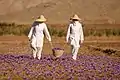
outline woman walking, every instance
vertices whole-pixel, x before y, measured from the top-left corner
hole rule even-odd
[[[37,18],[31,28],[30,33],[29,31],[28,37],[31,43],[30,43],[32,48],[33,58],[34,58],[38,57],[36,58],[40,60],[41,56],[42,49],[43,47],[44,33],[45,33],[47,39],[49,39],[47,40],[51,42],[51,37],[48,30],[47,26],[44,22],[46,21],[46,19],[42,14],[38,19]]]
[[[69,25],[66,38],[67,44],[68,42],[71,46],[71,49],[72,57],[75,61],[77,58],[78,51],[80,47],[80,44],[83,43],[84,39],[83,31],[82,26],[82,24],[80,22],[81,19],[75,14],[72,18],[72,21]]]

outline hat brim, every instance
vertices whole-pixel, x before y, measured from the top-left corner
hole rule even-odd
[[[45,19],[37,19],[34,21],[41,22],[45,22],[47,20]]]
[[[79,18],[72,18],[72,20],[77,20],[81,21],[81,19]]]

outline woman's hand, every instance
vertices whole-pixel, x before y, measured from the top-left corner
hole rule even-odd
[[[80,40],[80,44],[84,43],[83,42],[83,40]]]
[[[30,43],[31,42],[31,38],[29,38]]]

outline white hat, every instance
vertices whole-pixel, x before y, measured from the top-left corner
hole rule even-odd
[[[74,14],[72,18],[72,20],[76,19],[77,20],[81,20],[78,16],[77,14]]]
[[[42,15],[40,15],[40,17],[34,21],[42,22],[46,21],[46,18]]]

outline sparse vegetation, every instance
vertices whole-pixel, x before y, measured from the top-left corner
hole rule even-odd
[[[107,24],[109,25],[104,24],[106,25],[100,25],[102,24],[96,25],[96,24],[94,25],[84,25],[84,28],[83,26],[85,36],[100,36],[98,37],[105,36],[107,37],[112,36],[120,36],[120,27],[119,29],[118,24],[117,27],[113,27],[116,26],[116,25],[114,25],[110,24],[112,25]],[[28,35],[28,33],[30,29],[30,25],[26,25],[22,24],[20,25],[13,23],[7,23],[3,22],[1,23],[0,24],[0,35],[20,35],[18,36],[24,35]],[[50,32],[51,36],[55,36],[60,37],[66,36],[67,26],[65,25],[58,24],[56,25],[48,25],[48,28]]]
[[[105,36],[107,37],[112,36],[119,36],[120,34],[120,29],[119,24],[86,24],[84,27],[84,32],[85,36],[100,36],[98,37]]]
[[[14,23],[8,23],[2,22],[4,23],[0,23],[0,35],[19,35],[19,36],[23,35],[27,35],[30,28],[28,25],[18,25]]]

